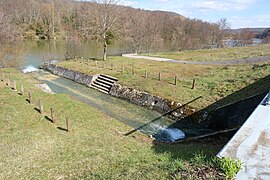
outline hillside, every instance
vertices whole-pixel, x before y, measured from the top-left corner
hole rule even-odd
[[[80,40],[85,40],[105,43],[109,44],[116,41],[125,45],[128,51],[133,52],[150,52],[164,49],[165,45],[172,50],[199,49],[205,46],[222,46],[223,29],[218,24],[205,22],[198,19],[190,19],[176,13],[161,11],[153,11],[138,9],[111,4],[101,4],[86,2],[59,0],[52,1],[34,0],[21,1],[13,0],[2,0],[0,6],[0,10],[11,23],[18,32],[19,37],[27,39],[67,39],[71,45],[78,45]],[[107,22],[103,24],[102,19],[106,18]],[[106,32],[102,32],[105,28]]]

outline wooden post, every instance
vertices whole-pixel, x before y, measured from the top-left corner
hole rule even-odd
[[[5,76],[4,72],[3,74],[2,72],[2,77],[1,81],[4,82]]]
[[[161,81],[161,72],[159,72],[158,76],[158,80]]]
[[[55,123],[56,122],[55,117],[55,113],[53,108],[50,108],[51,113],[51,117],[52,123]]]
[[[66,117],[66,123],[67,129],[66,127],[67,132],[70,132],[70,126],[71,128],[70,124],[70,120],[69,117]]]
[[[146,69],[145,72],[145,78],[148,78],[148,73]]]
[[[174,85],[177,85],[177,81],[178,77],[176,76],[175,75],[175,80]]]
[[[192,87],[191,89],[194,89],[195,88],[195,84],[196,80],[194,79],[193,78]]]
[[[29,98],[28,99],[30,104],[32,104],[32,94],[29,90],[28,93]]]
[[[112,63],[111,66],[111,70],[114,70],[114,67]]]
[[[13,90],[16,91],[17,91],[17,87],[16,82],[17,81],[13,80]]]
[[[22,84],[20,87],[21,95],[25,94],[24,93],[24,86]]]
[[[39,100],[39,106],[40,114],[43,114],[44,111],[43,106],[43,102],[41,98]]]
[[[95,66],[97,66],[97,60],[95,60]]]
[[[133,66],[132,69],[132,74],[135,75],[135,70]]]
[[[9,86],[10,84],[10,80],[8,76],[7,79],[6,85]]]
[[[124,73],[124,66],[122,65],[121,69],[121,73]]]

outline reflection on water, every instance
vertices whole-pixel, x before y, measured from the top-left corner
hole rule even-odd
[[[23,47],[26,52],[26,54],[24,58],[24,65],[28,65],[31,64],[36,67],[43,61],[44,57],[55,59],[63,59],[68,50],[67,45],[67,40],[41,40],[35,41],[25,40],[22,44]],[[80,48],[78,48],[78,56],[83,57],[88,57],[101,58],[103,52],[102,45],[94,42],[88,41],[84,42],[81,42]],[[128,51],[121,45],[117,44],[113,44],[108,46],[108,55],[120,55]]]

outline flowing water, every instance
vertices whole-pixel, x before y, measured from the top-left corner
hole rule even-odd
[[[173,125],[174,121],[154,111],[146,109],[142,107],[132,104],[128,102],[111,96],[64,78],[58,77],[51,79],[46,76],[50,73],[44,72],[38,72],[38,78],[44,82],[56,93],[64,93],[69,95],[77,99],[122,122],[148,135],[154,135],[154,137],[164,141],[175,141],[176,139],[183,138],[186,136],[198,135],[198,132],[188,128],[183,128],[182,130],[178,130],[174,128],[171,129],[166,127]],[[59,42],[26,42],[26,46],[28,47],[28,52],[25,57],[24,66],[24,70],[27,71],[35,70],[38,65],[42,63],[42,59],[43,53],[48,51],[52,54],[59,56],[64,55],[65,51],[65,47]],[[108,53],[112,55],[125,51],[119,47],[115,47]],[[93,48],[96,48],[95,52],[98,53],[103,51],[93,44]],[[86,55],[89,57],[97,56],[97,54],[90,52]],[[90,45],[86,45],[82,51],[83,52],[87,51]],[[130,135],[133,131],[129,132],[126,133]],[[202,133],[206,133],[203,130]]]

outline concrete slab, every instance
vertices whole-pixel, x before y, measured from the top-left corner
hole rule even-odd
[[[268,94],[254,111],[251,115],[243,125],[233,137],[216,156],[221,157],[229,157],[233,159],[239,159],[243,164],[242,169],[237,173],[236,179],[270,179],[270,106],[266,102],[268,98]]]

